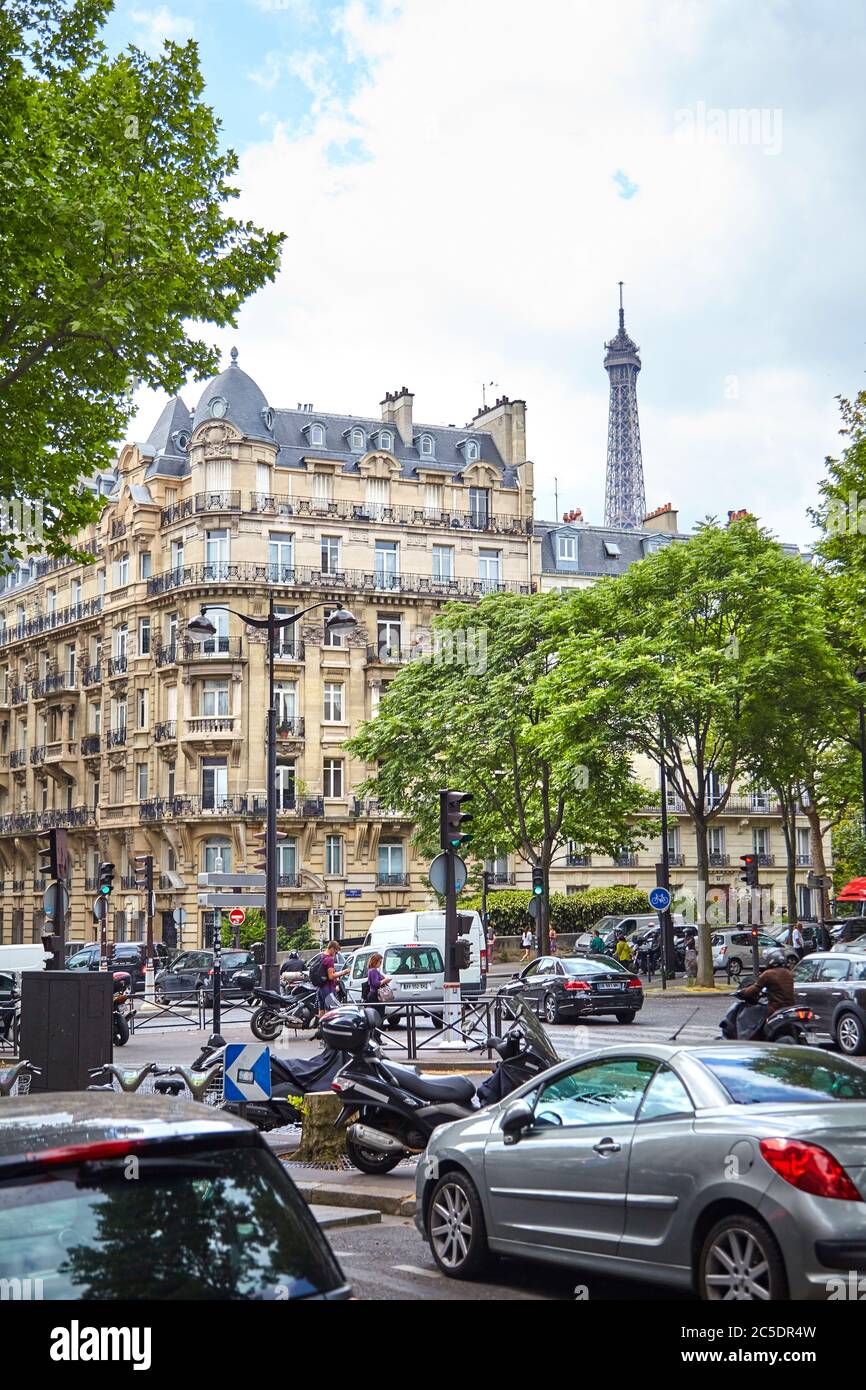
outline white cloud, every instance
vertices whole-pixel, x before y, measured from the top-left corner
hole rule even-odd
[[[366,65],[370,80],[338,102],[341,65],[295,56],[292,71],[315,92],[311,119],[299,126],[277,121],[268,139],[247,149],[241,162],[242,213],[289,232],[282,275],[243,311],[238,341],[242,362],[276,405],[311,399],[321,408],[375,414],[384,391],[405,383],[414,389],[419,420],[464,423],[480,403],[481,382],[494,379],[507,394],[526,397],[540,514],[552,515],[554,475],[561,506],[581,505],[588,520],[602,520],[607,414],[603,343],[616,329],[616,281],[625,280],[626,324],[643,349],[639,388],[648,506],[671,499],[685,522],[743,505],[792,539],[809,537],[805,513],[826,452],[835,447],[834,395],[856,391],[862,366],[860,336],[845,310],[863,288],[858,232],[862,211],[854,143],[859,129],[855,47],[838,19],[833,37],[810,33],[811,15],[723,0],[714,7],[664,0],[593,7],[554,0],[528,10],[522,0],[454,0],[375,7],[352,0],[332,24],[352,60]],[[773,159],[750,143],[681,139],[682,110],[709,108],[782,110],[785,140]],[[364,143],[364,163],[333,165],[332,147],[351,138]],[[612,175],[621,169],[640,195],[624,199]],[[736,400],[724,394],[732,376],[740,383]],[[279,90],[271,90],[269,107],[279,113]]]
[[[134,29],[134,40],[138,46],[148,52],[155,53],[160,51],[166,41],[183,42],[193,36],[195,29],[194,21],[189,17],[172,13],[167,6],[163,5],[156,9],[133,11],[130,16]]]

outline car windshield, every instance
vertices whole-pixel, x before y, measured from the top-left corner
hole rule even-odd
[[[618,923],[622,919],[613,915],[608,915],[603,917],[596,922],[591,930],[594,934],[598,934],[602,935],[612,930]]]
[[[134,1183],[124,1180],[122,1163],[106,1174],[69,1169],[54,1170],[40,1178],[25,1178],[0,1185],[0,1282],[29,1280],[44,1300],[159,1300],[286,1299],[338,1288],[344,1282],[329,1250],[306,1216],[299,1196],[275,1179],[269,1155],[246,1148],[214,1150],[175,1160],[141,1156]]]
[[[172,970],[190,970],[209,969],[212,963],[212,958],[209,952],[197,951],[183,953],[177,957],[172,966]]]
[[[713,1050],[693,1053],[710,1071],[725,1089],[735,1104],[758,1104],[780,1102],[787,1104],[801,1104],[837,1100],[866,1101],[866,1071],[842,1058],[801,1048],[751,1050],[740,1045],[736,1050]]]
[[[567,974],[587,978],[594,975],[607,974],[613,971],[621,973],[629,973],[619,961],[605,956],[595,956],[590,958],[576,959],[565,958],[561,962]]]
[[[241,966],[254,964],[253,958],[249,952],[243,951],[224,951],[222,953],[222,963],[223,969],[235,969]]]
[[[386,949],[383,965],[383,973],[388,976],[410,974],[430,974],[441,973],[445,970],[439,949],[432,947],[416,946],[418,947],[393,947]]]

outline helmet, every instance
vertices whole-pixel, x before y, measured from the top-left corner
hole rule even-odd
[[[772,950],[766,958],[766,968],[777,968],[786,966],[786,960],[784,954],[781,950]]]

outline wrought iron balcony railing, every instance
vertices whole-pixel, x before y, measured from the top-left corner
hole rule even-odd
[[[167,721],[158,723],[154,727],[154,739],[156,743],[167,742],[176,740],[177,736],[177,725],[176,721]]]
[[[730,865],[730,854],[719,852],[710,852],[708,858],[710,867],[724,867]]]
[[[81,745],[82,756],[87,756],[97,754],[101,751],[101,738],[99,734],[88,734],[82,738]]]
[[[108,674],[109,678],[121,675],[126,674],[128,670],[128,657],[126,653],[122,653],[112,657],[108,661]]]
[[[410,881],[410,877],[408,873],[385,873],[379,872],[377,875],[377,886],[382,887],[402,887],[409,886]]]
[[[176,567],[148,580],[148,595],[154,596],[180,589],[200,587],[206,585],[276,585],[291,589],[313,588],[330,592],[363,593],[403,593],[435,596],[443,599],[458,598],[472,599],[496,592],[531,593],[531,586],[527,583],[489,579],[458,578],[446,580],[416,574],[381,574],[374,571],[349,570],[325,574],[320,569],[298,566],[287,567],[249,561],[237,562],[226,561]]]
[[[82,676],[82,684],[86,687],[101,683],[102,679],[102,667],[100,663],[87,666],[83,669]]]
[[[81,620],[98,615],[102,610],[103,601],[101,596],[17,623],[11,626],[0,628],[0,647],[37,637]]]
[[[566,863],[568,867],[587,867],[591,866],[591,855],[580,853],[569,853],[566,858]]]
[[[127,740],[127,727],[125,724],[109,731],[107,737],[107,747],[116,747],[125,745]]]
[[[197,515],[220,513],[237,512],[241,510],[241,493],[237,490],[215,490],[195,494],[163,510],[161,514],[161,525],[166,526],[178,521]]]

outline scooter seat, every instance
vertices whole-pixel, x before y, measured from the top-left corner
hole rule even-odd
[[[274,991],[258,987],[252,991],[254,997],[266,1003],[272,1004],[280,1008],[286,1007],[287,1001],[287,996]]]
[[[398,1085],[416,1097],[434,1102],[468,1102],[474,1097],[475,1089],[471,1081],[464,1077],[422,1077],[409,1068],[389,1063],[388,1067]]]

